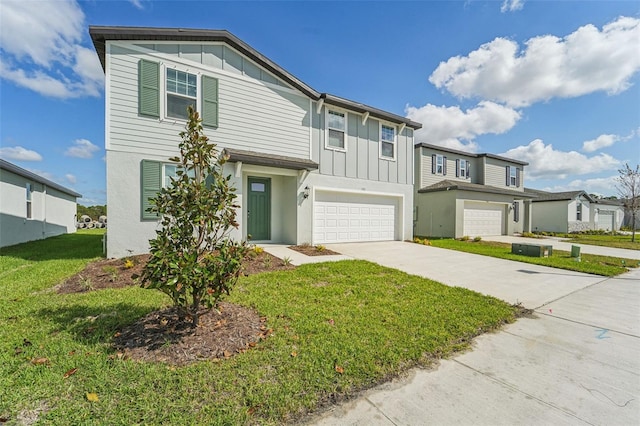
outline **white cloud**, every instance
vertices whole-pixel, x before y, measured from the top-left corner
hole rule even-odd
[[[79,158],[88,159],[92,158],[94,153],[101,149],[86,139],[78,139],[74,141],[74,145],[68,148],[65,152],[66,156]]]
[[[504,0],[500,10],[501,10],[502,13],[509,12],[517,11],[522,9],[524,5],[524,0]]]
[[[75,175],[71,174],[66,174],[65,177],[68,183],[72,184],[72,185],[77,183],[77,179]]]
[[[621,139],[618,135],[610,134],[602,134],[595,139],[583,142],[583,146],[582,150],[586,152],[593,152],[598,150],[612,145]]]
[[[445,89],[455,96],[462,98],[478,97],[504,103],[514,107],[520,107],[555,98],[570,98],[600,91],[615,94],[630,88],[630,78],[640,70],[640,56],[637,51],[640,40],[640,18],[622,17],[604,26],[601,31],[593,25],[585,25],[563,38],[550,35],[543,35],[526,40],[524,50],[514,41],[499,37],[465,56],[457,56],[441,63],[431,75],[428,80],[437,87]]]
[[[406,116],[412,120],[422,123],[423,127],[415,132],[414,138],[416,142],[424,142],[472,152],[476,150],[477,146],[473,141],[476,136],[489,133],[496,134],[501,134],[511,129],[522,116],[518,111],[489,101],[482,101],[474,108],[463,111],[459,106],[450,107],[427,104],[421,107],[406,106],[405,110]]]
[[[0,77],[46,96],[61,98],[69,98],[85,96],[99,96],[104,83],[104,77],[97,55],[90,49],[81,46],[85,27],[85,17],[77,2],[69,0],[57,1],[3,0],[0,18],[0,49],[4,55],[0,67]]]
[[[573,180],[564,185],[558,185],[542,188],[542,190],[553,192],[560,192],[582,190],[590,194],[595,194],[603,196],[618,195],[615,186],[617,183],[616,179],[619,175],[613,175],[611,176],[602,178],[580,179]]]
[[[42,156],[35,151],[24,148],[20,146],[16,146],[14,147],[6,147],[0,148],[0,157],[6,160],[25,161],[42,161]]]
[[[129,0],[132,5],[138,9],[143,9],[142,0]]]
[[[60,183],[61,183],[58,178],[51,173],[47,172],[37,169],[26,169],[33,173],[39,176],[44,178],[55,182]]]
[[[588,157],[583,154],[573,151],[566,152],[554,150],[551,144],[545,145],[542,140],[537,139],[524,146],[519,146],[509,150],[501,155],[518,160],[525,161],[529,163],[525,170],[527,175],[527,179],[565,179],[570,176],[581,175],[606,171],[615,171],[620,164],[620,161],[607,154],[602,153],[596,156]]]

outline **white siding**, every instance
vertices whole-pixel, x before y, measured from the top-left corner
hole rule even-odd
[[[442,151],[438,151],[422,147],[416,148],[416,155],[421,156],[421,174],[419,184],[419,189],[439,182],[445,179],[448,180],[480,184],[479,177],[480,168],[478,166],[479,162],[477,158],[470,157],[454,153],[450,153]],[[446,159],[446,163],[447,175],[432,173],[433,154],[445,155]],[[465,160],[470,162],[470,179],[456,177],[456,160],[460,159]]]
[[[212,141],[220,146],[304,158],[309,158],[309,99],[290,90],[271,87],[261,81],[244,76],[235,76],[212,69],[208,70],[195,67],[189,71],[198,74],[204,73],[219,79],[219,127],[204,129]],[[139,59],[144,58],[157,61],[164,65],[173,66],[179,63],[152,57],[112,44],[108,72],[110,88],[111,103],[108,107],[108,149],[119,151],[173,155],[179,142],[178,133],[183,130],[185,123],[179,120],[149,118],[138,115],[137,69]],[[166,71],[161,65],[161,76]],[[163,104],[161,95],[161,109]]]
[[[524,192],[524,186],[525,178],[523,166],[514,164],[506,161],[485,157],[485,174],[484,176],[485,180],[483,184],[511,190]],[[506,166],[516,167],[519,169],[520,177],[519,186],[506,186]]]

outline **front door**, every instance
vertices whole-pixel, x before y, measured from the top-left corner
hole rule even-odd
[[[247,230],[248,236],[251,240],[258,241],[271,240],[270,229],[271,206],[270,199],[270,178],[248,177],[248,191],[247,220],[248,225]]]

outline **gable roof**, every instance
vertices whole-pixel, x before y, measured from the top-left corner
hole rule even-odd
[[[529,199],[534,197],[533,195],[521,192],[522,191],[515,191],[491,186],[451,180],[446,179],[420,189],[419,188],[418,193],[425,193],[445,191],[456,190],[461,190],[475,192],[487,193],[504,195],[508,195],[518,199]]]
[[[374,117],[405,125],[414,129],[419,129],[423,125],[407,118],[359,103],[325,93],[319,92],[297,78],[237,37],[228,31],[224,30],[141,27],[102,26],[89,26],[89,32],[104,71],[105,70],[106,42],[114,40],[131,41],[156,41],[224,42],[269,71],[279,78],[300,91],[313,100],[325,99],[328,104],[345,107],[361,113],[367,112]]]
[[[82,195],[74,191],[36,174],[20,167],[5,160],[0,159],[0,170],[5,170],[13,173],[36,182],[46,185],[59,191],[78,198],[82,198]]]
[[[415,143],[414,149],[423,147],[425,148],[437,150],[449,153],[466,156],[474,158],[486,157],[514,163],[519,164],[525,166],[530,164],[527,162],[518,160],[489,153],[473,153],[462,151],[452,149],[436,145],[425,143]]]
[[[574,191],[556,192],[550,192],[528,188],[525,188],[525,193],[529,194],[536,198],[531,201],[535,202],[556,201],[567,201],[576,199],[581,196],[583,196],[592,203],[595,200],[587,193],[583,190]]]

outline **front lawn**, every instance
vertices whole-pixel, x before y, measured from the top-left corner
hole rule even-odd
[[[640,250],[640,233],[636,233],[636,237],[634,242],[631,241],[632,235],[625,235],[621,234],[611,235],[569,234],[566,235],[568,239],[566,241],[573,243],[585,244],[618,248],[636,250]]]
[[[124,360],[110,345],[115,334],[144,315],[167,305],[168,299],[159,292],[132,287],[59,295],[53,287],[101,255],[100,234],[78,233],[0,250],[0,363],[0,418],[11,422],[30,417],[48,424],[275,424],[300,421],[305,414],[357,394],[361,390],[401,374],[412,366],[430,364],[433,360],[467,347],[472,337],[515,320],[516,309],[496,299],[459,288],[454,288],[363,261],[347,261],[306,265],[290,271],[264,273],[242,278],[228,300],[257,310],[266,320],[270,336],[249,350],[224,360],[198,362],[184,367]]]
[[[640,261],[631,259],[623,259],[614,257],[586,254],[582,253],[580,263],[570,257],[572,253],[554,249],[551,257],[532,257],[511,253],[511,244],[486,241],[463,241],[452,239],[435,239],[430,241],[432,246],[511,260],[569,270],[605,276],[615,276],[625,272],[630,268],[639,267]],[[539,245],[544,245],[544,241],[540,241]]]

